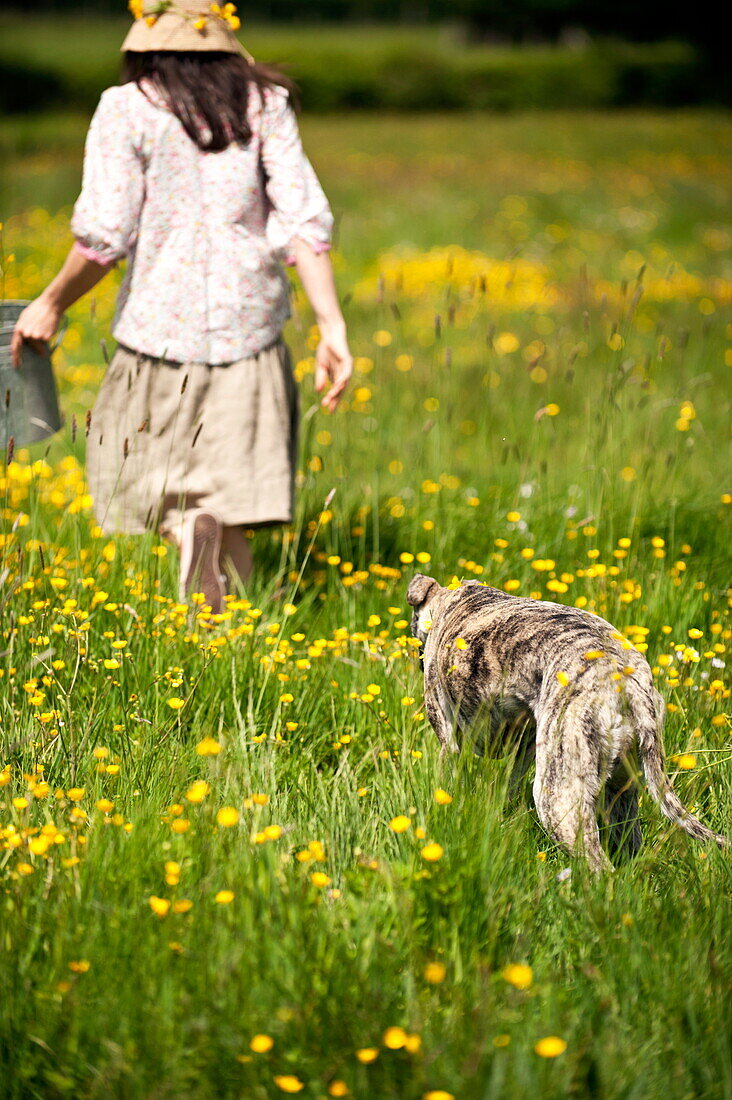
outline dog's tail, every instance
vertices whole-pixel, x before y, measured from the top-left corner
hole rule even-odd
[[[662,703],[659,696],[659,713],[654,713],[653,707],[643,707],[643,713],[639,715],[636,707],[636,724],[639,756],[645,779],[651,794],[666,817],[691,836],[700,841],[712,841],[724,848],[730,847],[730,840],[705,826],[685,807],[674,791],[665,770],[663,749],[660,734],[663,716]]]

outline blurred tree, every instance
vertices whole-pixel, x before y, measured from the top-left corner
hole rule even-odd
[[[539,40],[556,41],[567,28],[579,28],[592,35],[611,36],[638,41],[650,41],[678,38],[698,44],[711,52],[726,50],[726,35],[722,34],[721,18],[713,8],[706,9],[702,15],[680,4],[649,0],[639,4],[636,0],[311,0],[305,8],[300,0],[241,0],[239,7],[243,19],[257,22],[370,21],[428,22],[460,19],[465,21],[474,40],[502,39],[517,43]],[[126,14],[126,0],[34,0],[32,11],[79,11],[91,15]],[[25,11],[29,5],[21,0],[4,0],[3,9]]]
[[[503,38],[519,43],[534,39],[556,41],[567,28],[579,28],[593,35],[610,36],[638,41],[653,41],[678,38],[712,49],[724,38],[718,20],[707,13],[703,19],[682,4],[673,5],[661,0],[647,0],[641,4],[634,0],[512,0],[452,0],[445,8],[465,19],[474,37],[482,39]]]

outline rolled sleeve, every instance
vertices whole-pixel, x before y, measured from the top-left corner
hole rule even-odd
[[[111,265],[126,255],[135,241],[144,194],[144,168],[142,158],[136,148],[127,97],[118,95],[122,88],[112,88],[103,93],[88,132],[85,149],[82,191],[75,205],[71,227],[81,253],[100,264]]]
[[[295,238],[302,240],[316,252],[323,252],[330,248],[333,218],[328,202],[313,168],[303,150],[295,115],[285,92],[276,89],[269,92],[263,114],[261,156],[266,178],[266,192],[272,208],[268,219],[267,230],[268,241],[274,252],[291,263],[293,258],[293,242]]]

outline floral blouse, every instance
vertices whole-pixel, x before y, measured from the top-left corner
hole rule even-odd
[[[248,108],[253,137],[246,148],[233,144],[219,153],[204,152],[190,139],[179,122],[148,87],[144,93],[134,82],[105,90],[94,115],[86,142],[82,191],[74,210],[72,225],[77,247],[89,260],[111,265],[126,256],[128,265],[118,299],[112,333],[119,342],[146,355],[182,362],[228,363],[254,354],[276,341],[290,312],[288,282],[280,261],[290,259],[293,239],[300,238],[316,251],[328,249],[333,220],[329,205],[300,141],[296,119],[285,92],[279,88],[265,89],[263,102],[255,88],[250,91]]]

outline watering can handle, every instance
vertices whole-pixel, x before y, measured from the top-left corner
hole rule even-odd
[[[49,344],[49,350],[51,355],[61,343],[66,332],[69,324],[67,316],[64,314],[61,319],[60,325],[55,337]]]

